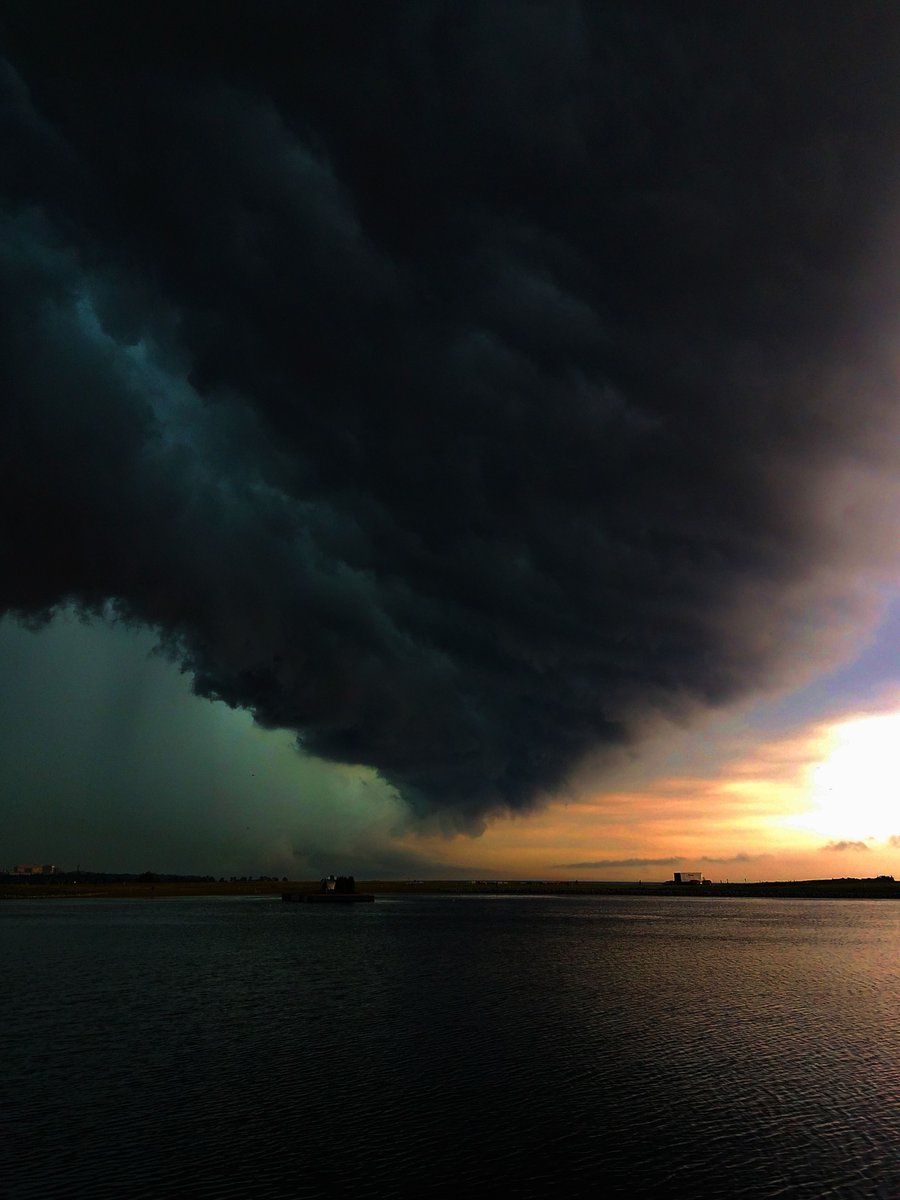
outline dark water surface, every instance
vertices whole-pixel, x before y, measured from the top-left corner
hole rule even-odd
[[[684,1190],[695,1197],[900,1198],[900,905],[884,902],[583,898],[432,897],[382,897],[373,905],[322,909],[255,897],[150,901],[11,901],[0,905],[0,948],[4,964],[0,1195],[6,1197],[318,1197],[463,1196],[484,1186],[518,1196],[663,1196]]]

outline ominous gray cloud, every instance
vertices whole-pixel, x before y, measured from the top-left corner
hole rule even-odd
[[[878,560],[864,479],[885,464],[885,423],[894,403],[882,331],[897,308],[885,223],[898,188],[900,14],[882,3],[711,5],[463,2],[229,5],[11,3],[3,16],[0,298],[3,427],[0,442],[0,609],[37,623],[65,603],[152,629],[202,694],[250,710],[262,725],[292,729],[313,755],[375,767],[415,809],[470,826],[498,807],[524,808],[560,785],[587,753],[626,737],[651,714],[726,702],[783,679],[803,657],[829,654],[829,636],[860,599],[851,573]]]
[[[821,847],[824,850],[839,852],[852,851],[868,851],[869,847],[864,841],[854,841],[842,840],[831,842]]]

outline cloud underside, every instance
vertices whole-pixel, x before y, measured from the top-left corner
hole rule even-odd
[[[250,710],[263,726],[290,728],[313,755],[375,767],[415,810],[470,826],[494,810],[528,808],[558,789],[588,753],[625,740],[651,717],[739,699],[830,653],[887,552],[868,520],[884,499],[887,363],[878,336],[888,318],[884,248],[875,242],[889,203],[900,106],[892,72],[900,31],[896,14],[749,10],[685,22],[676,6],[477,3],[459,9],[401,4],[271,7],[239,26],[223,14],[211,39],[197,10],[163,17],[128,4],[99,23],[73,5],[48,29],[38,10],[14,9],[2,72],[0,343],[4,372],[0,474],[1,609],[38,623],[61,604],[151,628],[202,695]]]

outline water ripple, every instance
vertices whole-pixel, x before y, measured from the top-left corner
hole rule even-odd
[[[318,1197],[351,1191],[357,1197],[447,1196],[501,1185],[522,1197],[595,1196],[666,1197],[682,1186],[697,1197],[895,1200],[900,1194],[896,1147],[900,1133],[900,906],[786,901],[695,902],[598,899],[456,904],[447,898],[413,897],[341,912],[258,902],[224,905],[201,901],[8,904],[0,912],[5,961],[18,965],[3,998],[7,1085],[0,1099],[0,1195],[9,1200],[43,1197]]]

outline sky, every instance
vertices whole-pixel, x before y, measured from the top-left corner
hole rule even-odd
[[[683,868],[736,880],[892,874],[900,863],[900,407],[897,402],[900,239],[900,14],[886,3],[705,4],[515,0],[155,5],[10,1],[0,19],[0,677],[0,867],[35,861],[96,870],[299,876],[659,879]]]

